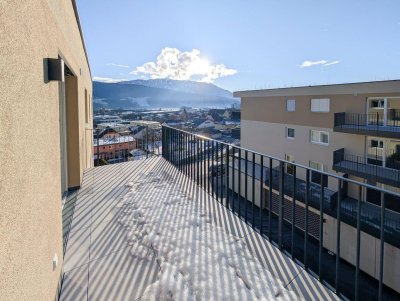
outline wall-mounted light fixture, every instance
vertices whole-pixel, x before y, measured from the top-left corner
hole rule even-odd
[[[64,63],[63,59],[59,58],[55,59],[51,58],[47,58],[48,75],[47,73],[48,77],[47,76],[48,81],[59,81],[64,82],[65,78],[64,73]]]

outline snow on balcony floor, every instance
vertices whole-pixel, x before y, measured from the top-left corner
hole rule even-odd
[[[64,278],[60,300],[273,300],[320,300],[335,299],[336,297],[274,247],[263,239],[248,226],[162,158],[152,158],[147,160],[118,164],[92,169],[86,172],[82,188],[76,193],[75,212],[71,225],[64,265]]]

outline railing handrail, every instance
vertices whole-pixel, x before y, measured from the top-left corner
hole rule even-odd
[[[232,144],[224,142],[204,136],[193,133],[180,129],[175,128],[167,125],[162,125],[163,127],[178,131],[183,133],[192,135],[204,140],[214,141],[215,142],[223,145],[228,146],[245,151],[253,153],[257,155],[266,157],[270,159],[282,162],[287,164],[291,164],[297,167],[316,172],[320,174],[328,176],[340,180],[367,188],[373,189],[380,192],[390,194],[400,198],[400,193],[396,193],[392,191],[372,185],[347,178],[327,172],[323,171],[307,166],[294,162],[289,161],[269,155],[262,153],[256,151]]]

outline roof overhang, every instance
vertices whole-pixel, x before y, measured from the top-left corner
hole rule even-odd
[[[286,96],[318,95],[353,94],[351,95],[363,94],[386,93],[400,93],[400,80],[389,80],[387,81],[379,81],[355,83],[335,84],[329,85],[307,86],[297,87],[281,88],[258,90],[238,91],[233,93],[233,97],[253,97]]]

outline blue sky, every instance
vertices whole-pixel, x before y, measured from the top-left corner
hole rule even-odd
[[[190,79],[212,82],[230,91],[290,86],[392,79],[400,79],[400,1],[396,0],[309,1],[227,0],[121,0],[114,1],[98,0],[77,0],[81,20],[93,76],[114,79],[125,79],[166,77],[178,79]]]

